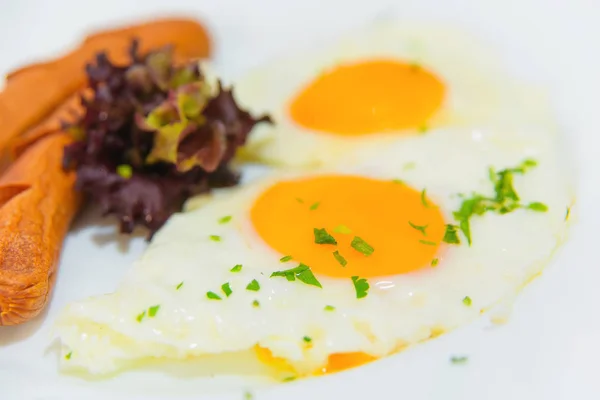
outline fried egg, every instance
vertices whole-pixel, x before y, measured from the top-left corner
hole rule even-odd
[[[413,26],[390,21],[377,23],[317,52],[309,52],[267,64],[235,82],[237,100],[247,107],[270,114],[275,122],[273,126],[261,126],[253,134],[244,152],[246,158],[278,165],[309,167],[321,167],[351,156],[367,144],[385,147],[391,142],[407,140],[442,128],[473,128],[502,127],[508,129],[542,123],[546,120],[547,104],[540,92],[513,77],[493,53],[470,36],[453,30],[421,25]]]
[[[176,360],[249,351],[280,378],[334,372],[375,360],[468,323],[506,297],[511,296],[542,269],[565,236],[567,224],[565,213],[572,199],[556,140],[541,130],[524,137],[503,130],[468,134],[461,130],[447,130],[392,144],[384,149],[320,171],[273,171],[247,184],[207,200],[195,210],[173,216],[160,231],[114,293],[72,303],[60,314],[56,327],[63,351],[60,364],[65,370],[80,369],[97,374],[115,372],[136,361],[152,359]],[[466,226],[461,216],[471,208],[471,217]]]

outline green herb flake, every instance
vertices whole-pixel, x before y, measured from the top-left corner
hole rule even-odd
[[[285,378],[281,381],[286,382],[290,382],[295,380],[298,378],[295,376],[290,376]]]
[[[320,229],[316,228],[313,229],[314,235],[314,239],[316,244],[332,244],[336,246],[337,242],[334,237],[329,234],[326,230],[325,228]]]
[[[446,243],[451,244],[460,244],[460,240],[458,234],[458,226],[450,224],[447,224],[444,236],[442,240]]]
[[[220,242],[222,240],[220,236],[216,235],[211,235],[210,234],[209,239],[215,242]]]
[[[487,211],[492,210],[489,199],[487,199],[480,195],[474,195],[471,197],[463,200],[459,209],[459,210],[453,213],[454,217],[459,223],[459,227],[467,239],[469,247],[472,243],[470,228],[470,220],[473,215],[482,215]]]
[[[495,198],[496,202],[502,204],[508,199],[515,201],[515,202],[519,201],[519,197],[514,188],[513,183],[513,174],[514,170],[507,169],[497,172],[497,178],[494,189],[496,194]]]
[[[301,204],[304,204],[304,200],[300,198],[296,198],[296,201]]]
[[[425,236],[427,236],[426,229],[429,226],[427,225],[417,225],[413,223],[410,221],[408,221],[408,224],[414,229],[419,231]]]
[[[497,172],[492,168],[489,169],[489,179],[493,183],[495,195],[492,199],[478,194],[474,194],[469,198],[464,198],[459,210],[453,213],[460,229],[465,236],[470,247],[472,241],[470,227],[470,219],[474,216],[480,216],[489,211],[496,212],[500,214],[506,214],[520,208],[526,208],[533,211],[542,212],[547,211],[547,206],[539,202],[534,202],[524,206],[519,203],[519,196],[514,188],[513,181],[514,174],[523,174],[528,170],[536,166],[537,162],[531,159],[525,159],[519,166],[512,168],[507,168]]]
[[[431,262],[431,266],[434,267],[438,265],[439,261],[439,259],[438,258],[434,258]]]
[[[458,365],[462,364],[466,364],[468,360],[468,357],[464,356],[453,356],[450,358],[450,362],[453,364],[458,364]]]
[[[465,306],[471,306],[472,304],[472,300],[469,296],[465,296],[462,301]]]
[[[436,243],[431,241],[423,240],[419,240],[420,243],[426,245],[434,246],[438,244]]]
[[[429,204],[427,200],[427,198],[426,189],[423,189],[421,193],[421,203],[422,203],[424,207],[429,208]]]
[[[222,298],[217,294],[211,291],[209,291],[206,293],[206,297],[209,299],[214,300],[222,300]]]
[[[399,184],[399,185],[403,185],[404,183],[404,181],[400,179],[392,179],[392,183]]]
[[[303,339],[303,341],[307,343],[311,343],[312,342],[312,338],[308,336],[304,336]]]
[[[536,161],[532,159],[525,159],[521,165],[521,168],[524,170],[535,167],[538,165],[537,161]]]
[[[228,215],[230,216],[225,216],[221,218],[218,220],[219,224],[225,224],[231,221],[232,220],[232,216]]]
[[[242,264],[238,264],[236,265],[232,268],[231,268],[230,272],[236,273],[241,271],[242,269]]]
[[[566,209],[565,217],[565,221],[568,221],[570,214],[571,209],[572,208],[568,207]]]
[[[290,255],[289,255],[282,257],[279,261],[283,263],[287,262],[293,259],[294,258]]]
[[[253,306],[253,307],[257,308],[260,307],[260,304],[258,300],[254,300],[252,304]]]
[[[366,256],[370,256],[374,252],[374,248],[372,247],[361,238],[357,236],[355,236],[352,241],[351,243],[351,247],[360,252]]]
[[[155,306],[151,306],[148,310],[148,317],[152,317],[151,318],[155,317],[158,312],[160,308],[160,305],[153,305]]]
[[[355,290],[357,299],[360,299],[366,297],[368,293],[370,286],[367,280],[363,278],[359,278],[358,276],[353,276],[351,277]]]
[[[144,318],[146,315],[146,310],[143,311],[143,312],[137,315],[136,320],[139,322],[137,323],[141,323]]]
[[[310,267],[306,265],[301,263],[298,267],[286,270],[273,272],[270,277],[283,277],[290,281],[295,281],[296,278],[302,282],[306,284],[322,288],[321,284],[311,271]]]
[[[254,399],[254,395],[250,392],[245,392],[244,395],[244,400],[252,400]]]
[[[324,308],[325,311],[334,311],[335,309],[335,307],[330,305],[326,305]]]
[[[131,166],[126,164],[122,164],[117,166],[116,171],[118,175],[125,179],[129,179],[132,177],[133,171]]]
[[[222,284],[221,288],[224,294],[228,297],[232,294],[232,290],[229,282]]]
[[[546,212],[548,211],[548,207],[544,204],[540,202],[532,202],[534,203],[529,203],[527,206],[528,209],[538,212]]]
[[[497,180],[497,175],[495,170],[493,167],[489,167],[488,172],[489,180],[493,183],[495,183]]]
[[[347,261],[337,250],[333,252],[333,255],[334,257],[342,267],[345,267],[347,265]]]
[[[426,133],[429,129],[427,124],[424,123],[419,126],[418,131],[420,133]]]
[[[176,286],[176,290],[182,289],[180,288],[183,286],[184,282],[183,281],[181,282]]]
[[[70,360],[72,356],[72,351],[70,352],[69,353],[65,355],[65,359],[68,360]]]
[[[260,286],[259,282],[255,279],[254,279],[246,286],[246,290],[253,291],[258,291],[260,290]]]
[[[317,202],[313,203],[310,207],[310,210],[315,210],[319,207],[320,203],[321,202]]]
[[[415,168],[416,167],[416,163],[414,162],[407,162],[409,163],[405,163],[402,169],[405,171],[411,170]]]
[[[337,233],[344,234],[350,234],[352,233],[351,229],[346,226],[342,224],[337,226],[336,226],[333,231]]]

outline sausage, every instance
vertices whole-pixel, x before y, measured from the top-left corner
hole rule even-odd
[[[6,156],[8,148],[14,148],[16,159],[0,177],[0,325],[16,325],[29,320],[39,314],[48,302],[55,279],[63,241],[71,222],[82,202],[81,195],[75,191],[75,172],[64,172],[62,166],[63,148],[73,140],[61,127],[61,121],[73,119],[73,112],[81,111],[79,98],[85,89],[86,78],[84,67],[100,51],[107,51],[113,62],[122,63],[128,62],[127,53],[133,38],[140,39],[141,51],[173,43],[177,60],[208,56],[211,49],[209,38],[204,28],[195,21],[183,19],[165,19],[93,34],[83,41],[79,48],[62,57],[48,62],[31,65],[9,74],[4,91],[0,93],[0,152]]]

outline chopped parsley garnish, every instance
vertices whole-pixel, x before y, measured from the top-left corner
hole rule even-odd
[[[528,209],[539,212],[546,212],[548,209],[548,207],[544,204],[540,202],[534,202],[527,205],[527,207]]]
[[[258,300],[254,300],[252,304],[254,308],[255,307],[259,307],[260,305],[259,301]]]
[[[221,218],[218,220],[219,224],[224,224],[230,222],[232,218],[232,216],[228,215],[230,216],[225,216]]]
[[[333,255],[334,257],[342,267],[345,267],[347,265],[347,261],[337,250],[333,252]]]
[[[326,305],[324,308],[325,311],[334,311],[335,309],[335,307],[330,305]]]
[[[404,163],[403,170],[406,171],[416,168],[416,163],[414,162],[409,162],[405,164]]]
[[[427,124],[423,124],[419,126],[418,131],[420,133],[425,133],[427,132],[429,128],[428,128]]]
[[[214,300],[222,300],[222,298],[217,294],[211,291],[209,291],[206,293],[206,297],[209,299]]]
[[[291,260],[292,260],[293,257],[290,255],[286,255],[288,256],[285,256],[281,258],[280,257],[280,262],[285,263],[283,262],[287,262]]]
[[[304,342],[308,343],[312,342],[312,338],[308,336],[304,336],[303,339]]]
[[[438,244],[436,243],[431,241],[423,240],[419,240],[420,243],[426,245],[434,246]]]
[[[468,361],[468,357],[464,356],[453,356],[450,358],[450,362],[453,364],[464,364]]]
[[[155,317],[158,312],[160,308],[160,305],[156,305],[149,307],[148,312],[148,317]]]
[[[439,261],[439,259],[438,258],[434,258],[431,262],[431,266],[434,267],[438,265]]]
[[[219,242],[221,241],[221,237],[217,235],[211,235],[209,236],[210,240],[211,240],[215,242]]]
[[[370,256],[374,251],[374,248],[372,247],[361,238],[357,236],[355,236],[352,241],[351,243],[351,247],[360,252],[366,256]]]
[[[245,392],[244,395],[244,400],[253,400],[254,398],[253,394],[250,392]]]
[[[489,167],[488,172],[489,178],[491,182],[496,182],[497,178],[497,176],[494,168],[493,167]]]
[[[70,352],[69,353],[65,355],[65,359],[68,360],[70,360],[72,356],[72,351]]]
[[[570,213],[571,208],[569,207],[567,207],[566,210],[565,217],[565,221],[567,221],[569,219]]]
[[[140,323],[141,323],[143,319],[146,315],[146,311],[145,309],[142,313],[138,314],[138,317],[137,315],[136,320]]]
[[[469,246],[472,243],[470,231],[470,218],[475,215],[482,215],[488,210],[488,206],[486,204],[486,200],[483,196],[477,195],[473,195],[472,197],[464,200],[461,204],[459,210],[453,213],[454,217],[459,223],[459,227],[467,239]]]
[[[296,201],[301,204],[304,204],[304,200],[300,198],[296,198]]]
[[[547,206],[539,202],[534,202],[524,206],[519,203],[520,199],[513,185],[513,178],[515,174],[523,174],[528,170],[538,165],[534,160],[528,159],[522,162],[519,166],[512,168],[508,168],[497,172],[490,168],[489,173],[490,180],[494,186],[495,197],[488,197],[478,194],[474,194],[468,198],[464,198],[459,209],[453,213],[455,220],[459,223],[459,227],[465,236],[470,246],[472,242],[470,227],[470,219],[474,216],[480,216],[490,211],[505,214],[509,213],[519,208],[524,208],[539,212],[543,212],[547,211]]]
[[[353,232],[348,227],[342,224],[337,226],[336,226],[333,231],[337,233],[344,234],[350,234]]]
[[[311,270],[310,267],[304,264],[300,264],[299,266],[291,269],[280,271],[273,272],[270,277],[285,277],[289,281],[295,281],[296,278],[305,284],[312,285],[317,287],[322,288],[321,284],[314,275]]]
[[[410,221],[408,221],[409,225],[414,229],[419,231],[425,236],[427,236],[426,231],[426,227],[427,229],[428,225],[421,225],[423,226],[417,225],[415,224]]]
[[[290,376],[285,378],[284,377],[283,382],[290,382],[295,380],[298,378],[295,376]]]
[[[460,244],[460,240],[458,234],[458,226],[450,224],[447,224],[444,236],[442,240],[446,243],[453,244]]]
[[[321,202],[317,202],[313,203],[310,207],[310,210],[315,210],[319,207],[320,203]]]
[[[178,290],[183,286],[184,282],[183,281],[181,282],[176,286],[176,290]]]
[[[130,179],[133,173],[133,170],[131,166],[126,164],[122,164],[117,166],[116,171],[118,175],[125,179]]]
[[[221,288],[224,294],[228,297],[232,294],[232,290],[229,282],[222,284]]]
[[[469,296],[465,296],[462,301],[464,305],[469,306],[471,306],[472,302],[472,300]]]
[[[496,194],[495,200],[499,203],[503,203],[508,199],[516,201],[519,201],[519,197],[516,192],[513,185],[513,173],[510,169],[499,171],[496,175],[495,187],[494,187]]]
[[[392,181],[393,183],[401,185],[404,184],[404,181],[400,179],[392,179]]]
[[[429,207],[429,203],[427,201],[426,189],[423,189],[421,193],[421,203],[422,203],[424,207],[428,208]]]
[[[230,272],[234,272],[235,273],[240,272],[242,268],[242,264],[238,264],[234,266],[230,271]]]
[[[260,290],[260,286],[259,282],[255,279],[254,279],[246,286],[246,290],[253,291],[258,291]]]
[[[351,278],[354,285],[357,299],[360,299],[366,297],[370,286],[366,279],[362,278],[360,278],[357,276],[352,276]]]
[[[316,244],[333,244],[333,245],[337,244],[337,242],[333,236],[332,236],[327,232],[325,228],[320,229],[316,228],[313,229],[315,241]]]

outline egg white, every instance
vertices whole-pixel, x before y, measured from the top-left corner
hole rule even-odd
[[[276,125],[261,125],[253,132],[243,153],[245,158],[280,165],[300,167],[320,167],[334,163],[361,149],[366,144],[385,146],[390,142],[408,140],[418,134],[417,129],[351,137],[313,131],[294,122],[289,115],[288,108],[293,98],[322,72],[341,64],[379,58],[393,59],[415,63],[433,72],[444,82],[447,92],[445,103],[426,125],[430,131],[443,127],[487,128],[492,127],[513,128],[547,124],[549,108],[542,92],[516,79],[504,68],[496,55],[473,37],[461,32],[429,25],[408,25],[390,20],[373,24],[317,51],[301,53],[285,59],[277,60],[256,69],[233,83],[237,99],[242,105],[258,112],[270,113]]]
[[[381,357],[468,322],[507,296],[512,295],[541,270],[566,233],[565,210],[572,200],[556,141],[544,131],[522,135],[517,132],[494,131],[468,132],[458,129],[440,131],[390,144],[384,152],[377,146],[367,149],[350,162],[320,172],[362,175],[382,179],[400,179],[417,189],[426,188],[428,195],[442,210],[449,223],[461,200],[456,194],[476,192],[491,195],[493,191],[488,176],[488,167],[502,168],[515,166],[525,158],[535,158],[539,165],[524,176],[515,176],[514,185],[524,203],[539,201],[549,206],[546,213],[518,210],[506,215],[488,213],[472,220],[473,245],[449,246],[435,268],[427,267],[414,273],[369,279],[371,287],[367,297],[357,300],[351,280],[318,276],[323,289],[279,278],[270,278],[271,272],[294,267],[295,263],[280,263],[281,256],[258,238],[249,219],[249,209],[262,191],[277,181],[307,175],[297,172],[272,172],[252,183],[207,200],[196,210],[174,216],[156,236],[149,247],[114,293],[70,304],[57,320],[57,332],[63,347],[62,368],[84,368],[91,373],[106,373],[119,370],[130,362],[154,358],[179,360],[209,354],[223,354],[251,349],[258,345],[285,359],[300,374],[308,374],[324,366],[332,353],[363,352],[376,357]],[[155,315],[138,322],[135,317],[155,304],[161,306]],[[260,284],[260,291],[249,291],[245,287],[255,278]],[[227,298],[220,288],[227,281],[234,292]],[[209,290],[223,297],[220,301],[206,299]],[[222,225],[218,219],[229,214],[233,218]],[[229,270],[238,263],[243,269],[235,274]],[[472,298],[471,307],[462,303],[465,296]],[[221,242],[211,240],[210,235],[220,235]],[[303,339],[306,335],[312,339],[309,346]],[[335,311],[324,310],[327,305],[335,306]],[[256,299],[261,306],[252,306]]]

